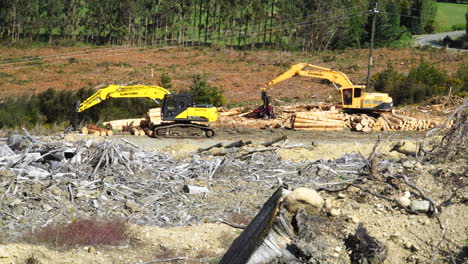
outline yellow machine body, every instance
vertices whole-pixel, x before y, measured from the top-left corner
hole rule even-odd
[[[354,85],[344,73],[326,68],[305,63],[300,63],[294,65],[288,70],[266,84],[261,90],[266,91],[269,87],[273,85],[291,78],[295,76],[304,76],[328,80],[334,84],[336,88],[340,91],[342,104],[344,110],[359,111],[391,111],[393,104],[393,100],[388,94],[382,93],[369,93],[365,92],[365,86],[359,85]]]

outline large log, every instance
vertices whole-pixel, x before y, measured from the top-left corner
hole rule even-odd
[[[332,127],[326,128],[310,127],[304,127],[300,128],[293,128],[297,130],[314,131],[342,131],[345,129],[342,127]]]
[[[147,127],[146,127],[142,129],[144,130],[144,131],[147,136],[152,137],[154,136],[154,131],[151,129]]]
[[[243,264],[247,263],[254,252],[260,245],[271,227],[272,224],[280,205],[280,200],[282,196],[282,188],[279,188],[263,206],[259,213],[255,217],[232,244],[221,260],[219,264]]]
[[[279,137],[261,144],[262,145],[265,147],[268,147],[278,142],[283,141],[287,139],[287,137],[288,136],[284,135],[280,137]]]
[[[88,134],[99,136],[101,135],[101,132],[97,130],[91,129],[88,128]]]
[[[294,127],[303,126],[329,126],[338,127],[342,127],[345,125],[342,123],[337,123],[321,121],[311,122],[296,122],[295,120],[294,125]]]
[[[334,123],[343,124],[343,121],[341,120],[330,119],[326,118],[314,117],[302,117],[296,116],[295,121],[300,122],[311,122],[318,121],[329,122]]]

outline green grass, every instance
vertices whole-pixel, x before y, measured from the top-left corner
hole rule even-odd
[[[452,26],[457,25],[466,25],[465,14],[467,12],[468,4],[461,4],[445,3],[439,2],[437,4],[436,27],[436,32],[442,32],[453,31]]]

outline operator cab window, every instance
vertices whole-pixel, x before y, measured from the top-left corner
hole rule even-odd
[[[352,103],[352,89],[345,89],[343,90],[344,104],[347,105],[351,105]]]
[[[177,109],[182,110],[183,110],[187,107],[185,107],[185,102],[184,101],[180,101],[179,104],[179,108]]]
[[[361,96],[361,88],[355,88],[354,91],[354,98],[362,97]]]

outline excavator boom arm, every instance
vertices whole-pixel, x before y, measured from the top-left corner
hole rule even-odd
[[[354,85],[352,83],[344,73],[337,71],[332,70],[328,68],[321,67],[305,63],[300,63],[294,65],[288,70],[269,82],[264,86],[262,90],[266,91],[268,87],[291,78],[295,76],[305,76],[317,78],[326,79],[342,87],[350,87]],[[311,68],[314,70],[303,70],[306,68]]]
[[[168,90],[159,86],[149,85],[119,86],[121,85],[110,85],[97,91],[83,102],[79,106],[78,112],[81,112],[106,100],[110,98],[149,98],[154,100],[158,100],[163,99],[166,94],[171,94]]]

